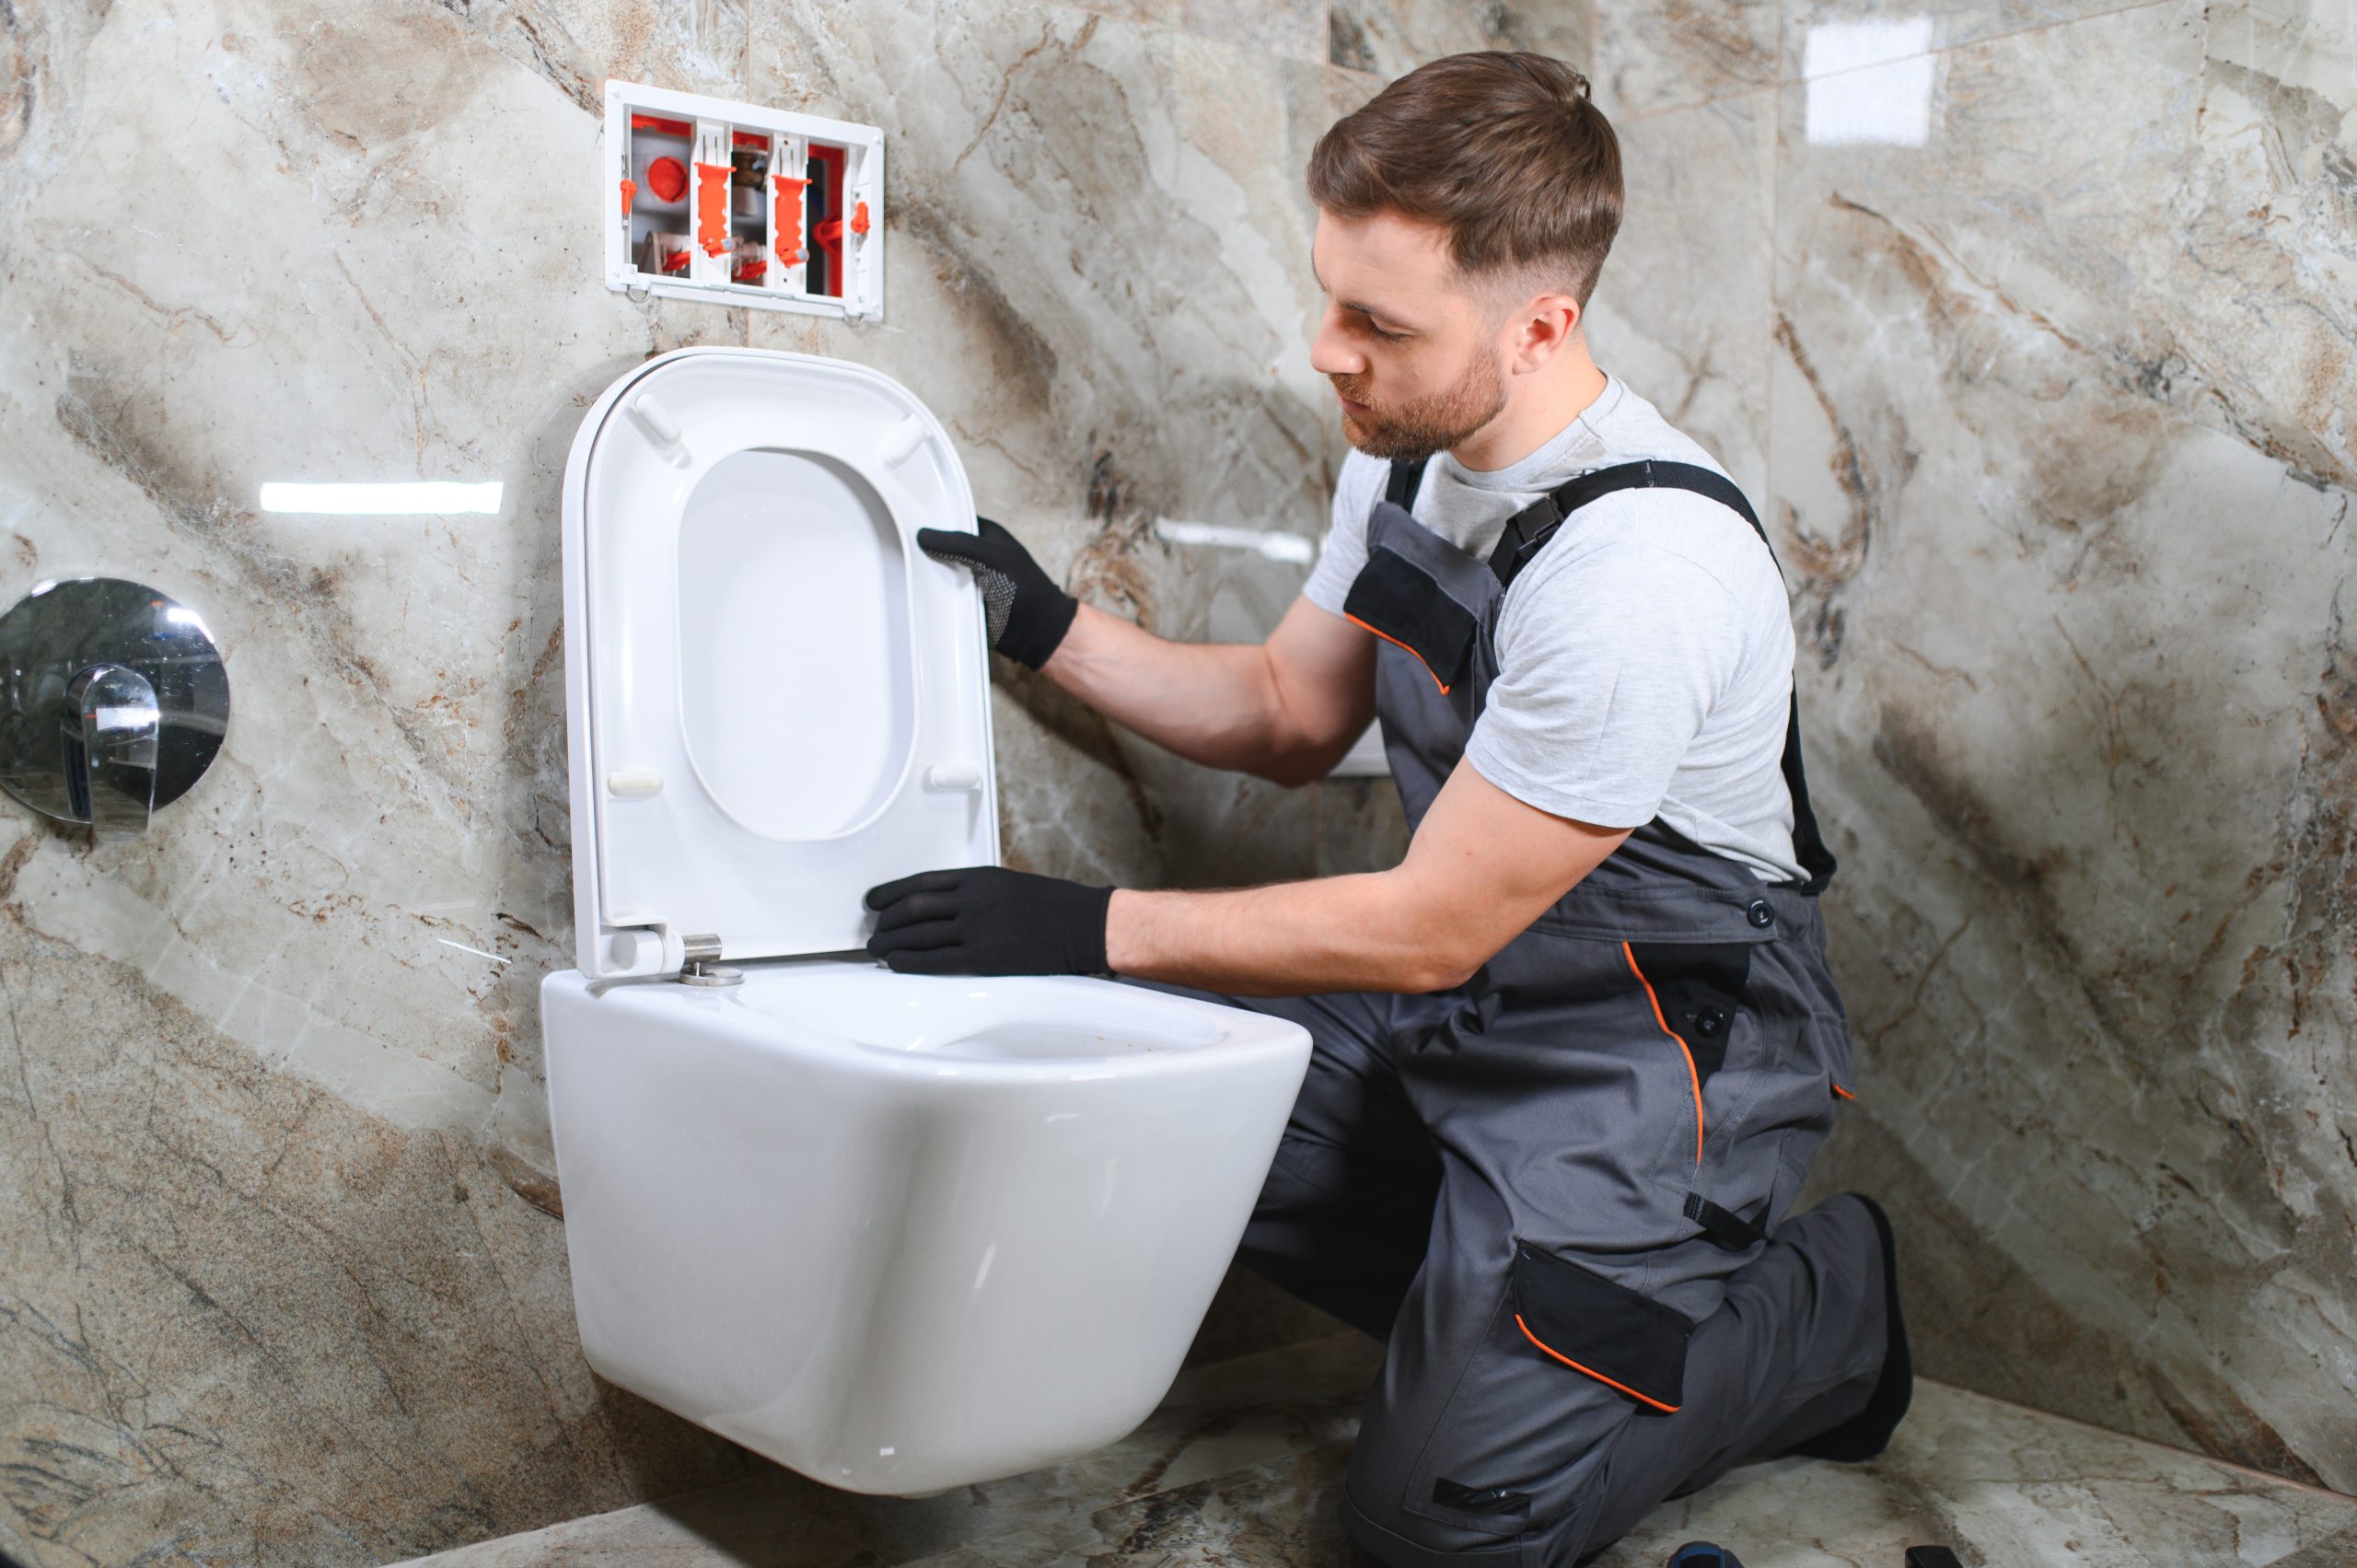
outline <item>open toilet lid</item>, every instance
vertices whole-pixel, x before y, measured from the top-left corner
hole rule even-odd
[[[974,508],[963,468],[939,424],[904,387],[868,367],[810,355],[736,348],[688,348],[653,359],[619,378],[588,412],[570,449],[563,516],[569,761],[578,967],[592,980],[676,972],[694,938],[716,937],[726,959],[842,951],[861,947],[871,921],[860,896],[874,884],[925,868],[996,863],[998,845],[982,608],[970,571],[926,558],[913,542],[919,528],[974,528]]]

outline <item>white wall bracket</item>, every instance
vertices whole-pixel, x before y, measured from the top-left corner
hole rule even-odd
[[[859,320],[879,320],[883,310],[884,171],[882,133],[869,126],[619,81],[608,82],[599,183],[607,286],[637,301],[655,296],[788,310]]]

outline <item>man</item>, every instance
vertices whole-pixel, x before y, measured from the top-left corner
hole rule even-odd
[[[1096,889],[993,867],[925,873],[873,889],[874,953],[898,970],[935,972],[1106,971],[1298,1019],[1316,1040],[1307,1077],[1240,1253],[1256,1270],[1388,1342],[1350,1470],[1342,1510],[1353,1537],[1384,1562],[1568,1564],[1617,1538],[1655,1504],[1749,1458],[1789,1452],[1860,1459],[1881,1450],[1912,1388],[1885,1220],[1854,1194],[1782,1217],[1846,1087],[1850,1049],[1814,897],[1832,870],[1808,810],[1793,718],[1790,611],[1766,539],[1713,459],[1590,358],[1581,322],[1623,203],[1618,143],[1575,71],[1530,53],[1446,58],[1397,81],[1324,135],[1310,163],[1315,272],[1329,298],[1311,362],[1333,381],[1349,442],[1324,552],[1300,598],[1263,645],[1177,645],[1071,598],[997,526],[920,537],[926,551],[976,571],[994,645],[1139,733],[1195,761],[1298,784],[1321,776],[1377,713],[1413,838],[1391,871],[1200,894]]]

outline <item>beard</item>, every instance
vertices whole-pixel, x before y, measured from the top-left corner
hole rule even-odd
[[[1342,433],[1355,448],[1381,460],[1414,462],[1459,445],[1491,421],[1504,406],[1506,397],[1503,376],[1492,354],[1476,352],[1459,380],[1441,391],[1388,408],[1376,406],[1362,395],[1367,378],[1363,374],[1329,376],[1340,395],[1368,406],[1364,415],[1343,411]]]

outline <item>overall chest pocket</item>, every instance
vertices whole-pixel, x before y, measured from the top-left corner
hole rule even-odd
[[[1429,571],[1385,545],[1375,545],[1345,598],[1344,618],[1412,655],[1423,665],[1443,694],[1461,684],[1469,672],[1480,622],[1475,611],[1455,598]]]

